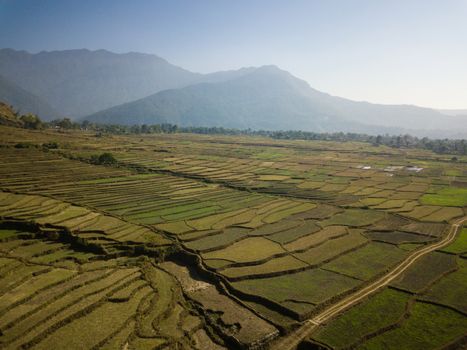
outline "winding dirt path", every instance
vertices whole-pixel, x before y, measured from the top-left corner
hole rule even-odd
[[[314,317],[303,322],[301,327],[286,336],[281,338],[276,342],[271,345],[271,349],[284,350],[291,350],[295,349],[301,341],[310,336],[313,331],[322,323],[327,321],[333,317],[357,303],[369,295],[375,292],[385,286],[398,277],[415,262],[423,256],[435,250],[450,244],[455,240],[458,230],[467,219],[467,217],[463,217],[452,224],[448,233],[443,239],[414,252],[407,257],[407,258],[386,274],[375,281],[327,308]]]

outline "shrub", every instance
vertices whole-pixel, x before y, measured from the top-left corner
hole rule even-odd
[[[59,147],[58,143],[56,142],[50,142],[42,144],[42,147],[45,149],[58,149]]]
[[[106,152],[99,155],[93,155],[91,158],[91,163],[95,164],[104,165],[108,165],[115,164],[118,162],[117,161],[111,153]]]
[[[21,142],[16,144],[15,145],[14,147],[19,149],[28,148],[34,147],[34,145],[30,143],[25,142]]]

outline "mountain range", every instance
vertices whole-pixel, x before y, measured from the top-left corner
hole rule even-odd
[[[0,49],[0,100],[6,101],[22,111],[35,111],[45,120],[65,116],[96,122],[127,124],[142,124],[171,123],[183,126],[215,126],[274,130],[339,131],[375,133],[401,133],[408,132],[420,136],[465,138],[467,134],[467,119],[462,111],[443,111],[407,105],[385,105],[354,101],[324,93],[314,89],[306,82],[275,66],[250,67],[236,70],[204,74],[194,73],[174,65],[155,55],[136,53],[118,54],[105,51],[74,50],[43,52],[35,54],[9,49]]]

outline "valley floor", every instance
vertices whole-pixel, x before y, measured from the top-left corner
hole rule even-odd
[[[32,131],[2,126],[0,149],[0,316],[0,343],[2,348],[125,349],[320,348],[416,349],[459,348],[466,344],[467,326],[466,282],[467,232],[462,226],[467,210],[467,158],[452,162],[450,155],[442,156],[425,151],[374,147],[364,143],[317,141],[280,141],[257,137],[203,136],[190,134],[116,135],[95,135],[88,132]],[[111,165],[92,165],[95,156],[108,152],[117,160]]]

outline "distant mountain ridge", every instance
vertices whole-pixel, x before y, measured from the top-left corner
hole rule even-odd
[[[175,123],[184,126],[221,126],[225,127],[276,130],[289,129],[322,132],[347,131],[351,132],[380,133],[401,133],[409,131],[426,130],[418,134],[432,136],[437,133],[440,135],[455,134],[446,130],[446,125],[459,122],[456,118],[444,115],[435,110],[413,106],[397,105],[380,105],[363,102],[357,102],[323,93],[312,88],[305,82],[274,66],[264,66],[249,71],[237,78],[221,82],[196,84],[183,88],[162,91],[139,100],[111,108],[86,117],[90,121],[110,123],[133,124]],[[462,131],[457,127],[456,133],[467,132],[466,128]]]
[[[0,75],[0,101],[13,105],[19,114],[35,113],[44,119],[51,119],[58,118],[62,115],[52,107],[45,101],[39,97],[34,95],[20,87],[11,81]]]
[[[32,54],[25,51],[18,51],[11,49],[0,49],[0,74],[23,89],[46,101],[63,115],[74,117],[84,116],[110,107],[135,100],[163,90],[181,87],[200,82],[216,82],[234,78],[246,73],[253,68],[245,68],[238,70],[225,71],[208,74],[194,73],[174,65],[155,55],[131,52],[122,54],[118,54],[103,50],[92,51],[85,49],[43,52]]]
[[[173,65],[158,56],[138,53],[116,54],[104,50],[90,51],[85,49],[77,50],[42,52],[35,54],[3,48],[0,52],[0,74],[12,81],[24,89],[45,100],[63,114],[75,117],[86,115],[118,104],[128,102],[154,93],[161,90],[183,86],[196,82],[200,75]]]
[[[61,116],[66,116],[100,122],[129,124],[142,123],[151,124],[164,122],[188,126],[216,126],[275,130],[286,129],[313,131],[341,131],[374,133],[400,133],[409,132],[420,136],[441,137],[467,137],[467,123],[465,118],[427,108],[404,105],[383,105],[353,101],[327,94],[314,89],[309,84],[274,66],[252,67],[207,74],[194,73],[174,65],[155,55],[136,53],[117,54],[104,50],[91,51],[86,49],[32,53],[0,48],[0,99],[20,109],[36,111],[43,119],[48,120]]]
[[[439,112],[446,115],[455,116],[463,116],[467,117],[467,109],[438,109]]]

